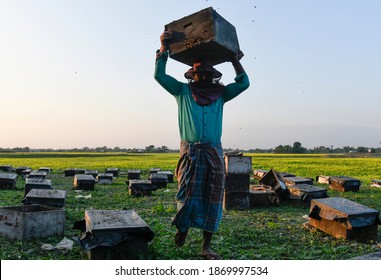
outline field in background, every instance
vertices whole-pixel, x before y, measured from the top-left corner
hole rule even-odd
[[[53,181],[53,188],[67,190],[66,213],[67,218],[65,232],[65,237],[79,236],[79,231],[72,229],[74,222],[83,219],[85,209],[134,209],[146,222],[156,234],[149,246],[149,259],[200,259],[201,230],[191,229],[186,245],[180,249],[175,247],[173,240],[175,229],[171,224],[171,220],[176,211],[176,205],[174,199],[176,192],[176,183],[168,184],[167,188],[155,191],[151,197],[135,198],[128,194],[125,171],[129,169],[142,169],[142,178],[148,178],[149,168],[159,168],[174,172],[179,154],[137,154],[115,153],[0,153],[0,165],[11,165],[15,168],[21,166],[29,166],[34,169],[49,167],[54,171],[47,177]],[[303,224],[307,221],[302,217],[310,213],[307,207],[283,204],[266,208],[254,208],[244,211],[225,211],[221,226],[213,241],[214,248],[226,259],[346,259],[380,250],[379,243],[366,244],[336,239],[317,230],[307,230]],[[381,189],[369,186],[371,179],[381,179],[381,158],[347,157],[340,155],[287,155],[265,154],[244,154],[252,156],[253,169],[269,169],[273,168],[277,171],[293,173],[298,176],[313,178],[319,175],[342,175],[355,177],[363,181],[359,192],[343,193],[328,189],[329,196],[341,196],[381,211]],[[40,246],[45,243],[56,245],[63,237],[52,237],[44,239],[25,241],[13,241],[0,236],[0,259],[87,259],[87,255],[76,244],[71,252],[54,251],[43,251]],[[63,171],[70,168],[80,168],[103,171],[107,168],[119,168],[122,173],[114,180],[112,185],[96,185],[94,191],[83,192],[86,195],[91,193],[91,199],[77,199],[72,187],[72,178],[63,177]],[[17,190],[0,190],[0,206],[9,206],[20,205],[24,192],[24,181],[18,177]]]

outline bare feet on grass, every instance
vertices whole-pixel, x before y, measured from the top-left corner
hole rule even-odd
[[[178,230],[176,231],[178,232],[176,232],[174,240],[177,247],[182,247],[185,243],[188,232],[189,231],[186,231],[183,233]]]
[[[207,260],[220,260],[221,258],[221,256],[210,249],[210,247],[207,247],[202,249],[202,256]]]

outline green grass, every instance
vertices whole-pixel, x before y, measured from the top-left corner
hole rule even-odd
[[[142,169],[142,178],[147,178],[150,168],[159,168],[174,172],[179,154],[137,154],[115,153],[7,153],[0,155],[0,165],[11,165],[15,168],[21,166],[29,166],[34,169],[41,167],[50,167],[54,171],[47,176],[52,180],[54,188],[67,191],[65,237],[79,237],[80,231],[72,229],[74,222],[82,220],[86,209],[134,209],[155,233],[155,238],[149,244],[149,259],[200,259],[201,230],[191,228],[186,244],[181,248],[175,247],[173,239],[176,229],[171,225],[171,221],[176,212],[175,196],[177,187],[176,183],[168,184],[167,188],[157,190],[149,197],[135,198],[129,195],[126,183],[126,175],[123,173],[114,180],[112,185],[96,185],[94,191],[85,191],[85,195],[92,193],[91,199],[75,199],[76,193],[72,188],[74,179],[63,177],[63,170],[70,168],[82,168],[103,171],[107,168],[119,168],[122,172],[128,169]],[[280,205],[266,208],[252,208],[244,211],[224,210],[221,225],[212,242],[214,247],[225,259],[236,260],[252,260],[257,259],[276,260],[291,259],[295,260],[326,259],[346,259],[380,250],[379,244],[375,242],[367,244],[337,239],[318,230],[305,227],[306,219],[302,217],[310,212],[308,208],[282,203]],[[273,168],[278,171],[293,173],[298,176],[314,178],[319,175],[344,175],[358,178],[363,182],[359,192],[343,193],[328,189],[329,196],[341,196],[379,210],[381,209],[381,189],[369,187],[370,179],[381,179],[381,158],[361,158],[331,157],[327,155],[289,155],[251,154],[253,169],[268,169]],[[47,238],[24,241],[14,241],[0,236],[0,259],[57,259],[62,260],[69,259],[76,260],[87,259],[87,255],[75,244],[73,250],[65,252],[56,250],[43,252],[40,245],[47,243],[54,245],[61,241],[62,235]],[[11,206],[20,205],[24,192],[24,181],[18,177],[17,190],[0,190],[0,206]]]

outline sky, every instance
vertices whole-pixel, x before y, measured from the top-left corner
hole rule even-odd
[[[63,148],[101,147],[142,148],[150,145],[178,148],[180,139],[177,122],[177,105],[175,99],[153,79],[155,52],[160,46],[159,38],[166,24],[211,6],[223,17],[235,26],[240,46],[245,55],[241,61],[251,81],[250,88],[224,106],[222,146],[226,148],[248,149],[253,148],[273,148],[279,145],[291,145],[297,141],[307,148],[322,146],[333,147],[354,146],[381,147],[381,84],[380,80],[381,66],[381,0],[354,1],[346,0],[245,0],[235,1],[201,0],[187,1],[163,0],[159,1],[101,0],[0,0],[0,147]],[[186,83],[183,75],[189,67],[170,58],[167,65],[167,73]],[[229,62],[214,66],[223,74],[222,81],[225,85],[234,81],[234,70]]]

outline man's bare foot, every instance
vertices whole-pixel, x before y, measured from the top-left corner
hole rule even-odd
[[[210,260],[220,260],[221,258],[222,257],[218,254],[214,252],[209,248],[204,248],[202,251],[202,255],[205,259]]]
[[[188,231],[187,231],[183,233],[178,230],[177,231],[175,235],[174,241],[175,241],[176,246],[181,247],[185,244],[186,236],[187,238]]]

